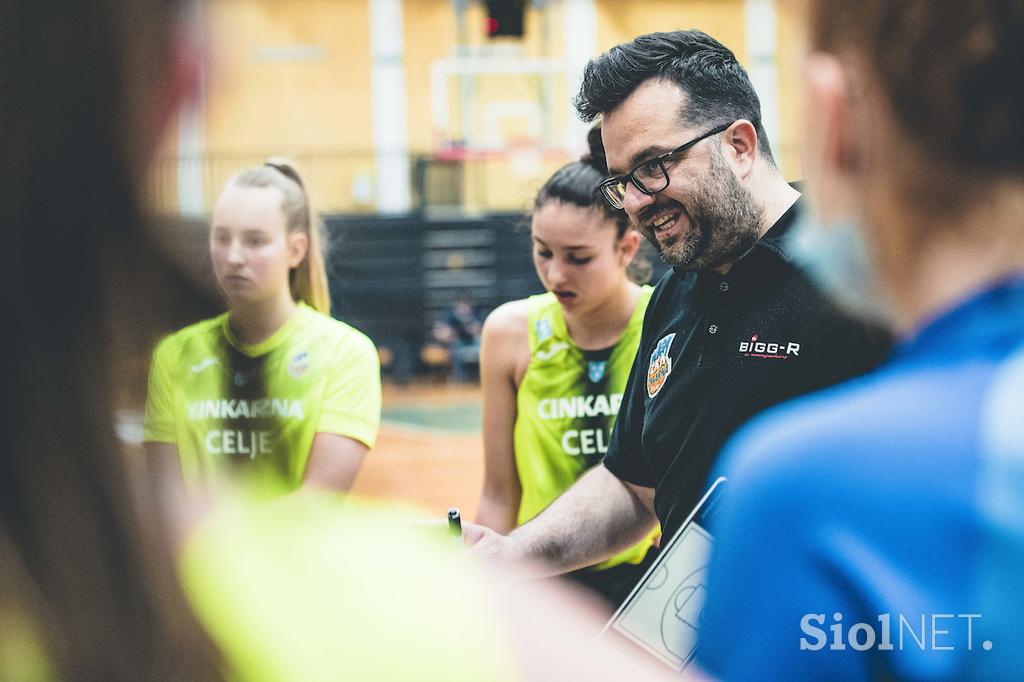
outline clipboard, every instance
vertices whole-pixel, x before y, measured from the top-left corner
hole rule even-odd
[[[717,506],[726,478],[721,476],[715,480],[676,533],[601,631],[599,639],[612,631],[632,642],[674,670],[683,671],[693,661],[697,645],[698,626],[706,595],[706,576],[713,538],[706,528],[707,521]]]

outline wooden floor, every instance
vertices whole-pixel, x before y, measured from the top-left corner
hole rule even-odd
[[[423,407],[459,406],[479,410],[480,396],[479,386],[437,384],[402,387],[384,386],[384,409],[385,415],[376,446],[367,456],[352,491],[364,496],[411,503],[423,510],[426,516],[443,519],[449,506],[459,507],[464,518],[473,519],[482,482],[482,439],[479,431],[467,432],[465,428],[449,431],[442,428],[424,428],[387,419],[389,410]]]

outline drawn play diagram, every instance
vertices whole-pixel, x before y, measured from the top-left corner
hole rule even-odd
[[[703,579],[707,567],[705,566],[685,578],[682,585],[677,588],[663,612],[661,629],[662,641],[666,649],[684,661],[689,660],[694,650],[699,620],[705,599],[706,590]],[[668,571],[664,569],[666,580]]]
[[[675,670],[684,670],[694,658],[700,619],[706,596],[706,576],[713,538],[697,521],[705,521],[701,512],[717,485],[717,481],[698,506],[691,518],[664,549],[658,559],[606,626],[605,631],[613,630],[635,643]]]

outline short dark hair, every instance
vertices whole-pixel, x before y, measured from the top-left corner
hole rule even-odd
[[[682,113],[684,124],[707,126],[742,119],[748,120],[755,126],[761,156],[775,165],[761,117],[760,102],[747,74],[731,50],[699,29],[644,34],[628,43],[618,45],[590,61],[585,69],[580,90],[574,101],[578,113],[584,121],[591,121],[617,107],[641,84],[652,78],[661,78],[675,84],[685,92],[689,102]]]

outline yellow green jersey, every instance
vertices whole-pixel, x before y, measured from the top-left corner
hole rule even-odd
[[[618,342],[610,348],[598,351],[581,350],[569,335],[560,304],[551,292],[529,297],[527,322],[531,358],[517,392],[517,414],[514,429],[515,458],[522,491],[517,523],[521,525],[535,516],[558,497],[589,469],[603,458],[640,340],[643,317],[652,292],[651,286],[643,286],[632,316]],[[649,538],[596,566],[606,568],[626,562],[639,564],[652,544]]]
[[[315,493],[261,503],[230,500],[204,521],[186,543],[179,564],[183,587],[196,615],[223,654],[230,679],[253,681],[299,680],[305,682],[336,680],[469,682],[520,679],[508,639],[507,624],[500,620],[490,592],[493,588],[459,540],[448,536],[446,527],[414,524],[410,513],[342,496]]]
[[[62,679],[54,664],[54,637],[43,625],[49,623],[38,610],[36,584],[23,567],[19,554],[4,531],[4,524],[0,523],[0,681],[37,682],[50,682]]]
[[[163,339],[153,353],[144,423],[144,441],[176,444],[184,476],[188,482],[206,481],[227,472],[271,486],[274,493],[290,492],[301,485],[316,432],[344,435],[373,447],[379,426],[381,396],[379,358],[373,344],[366,336],[346,324],[300,304],[290,319],[268,339],[256,345],[242,344],[230,330],[227,313],[185,328]]]

